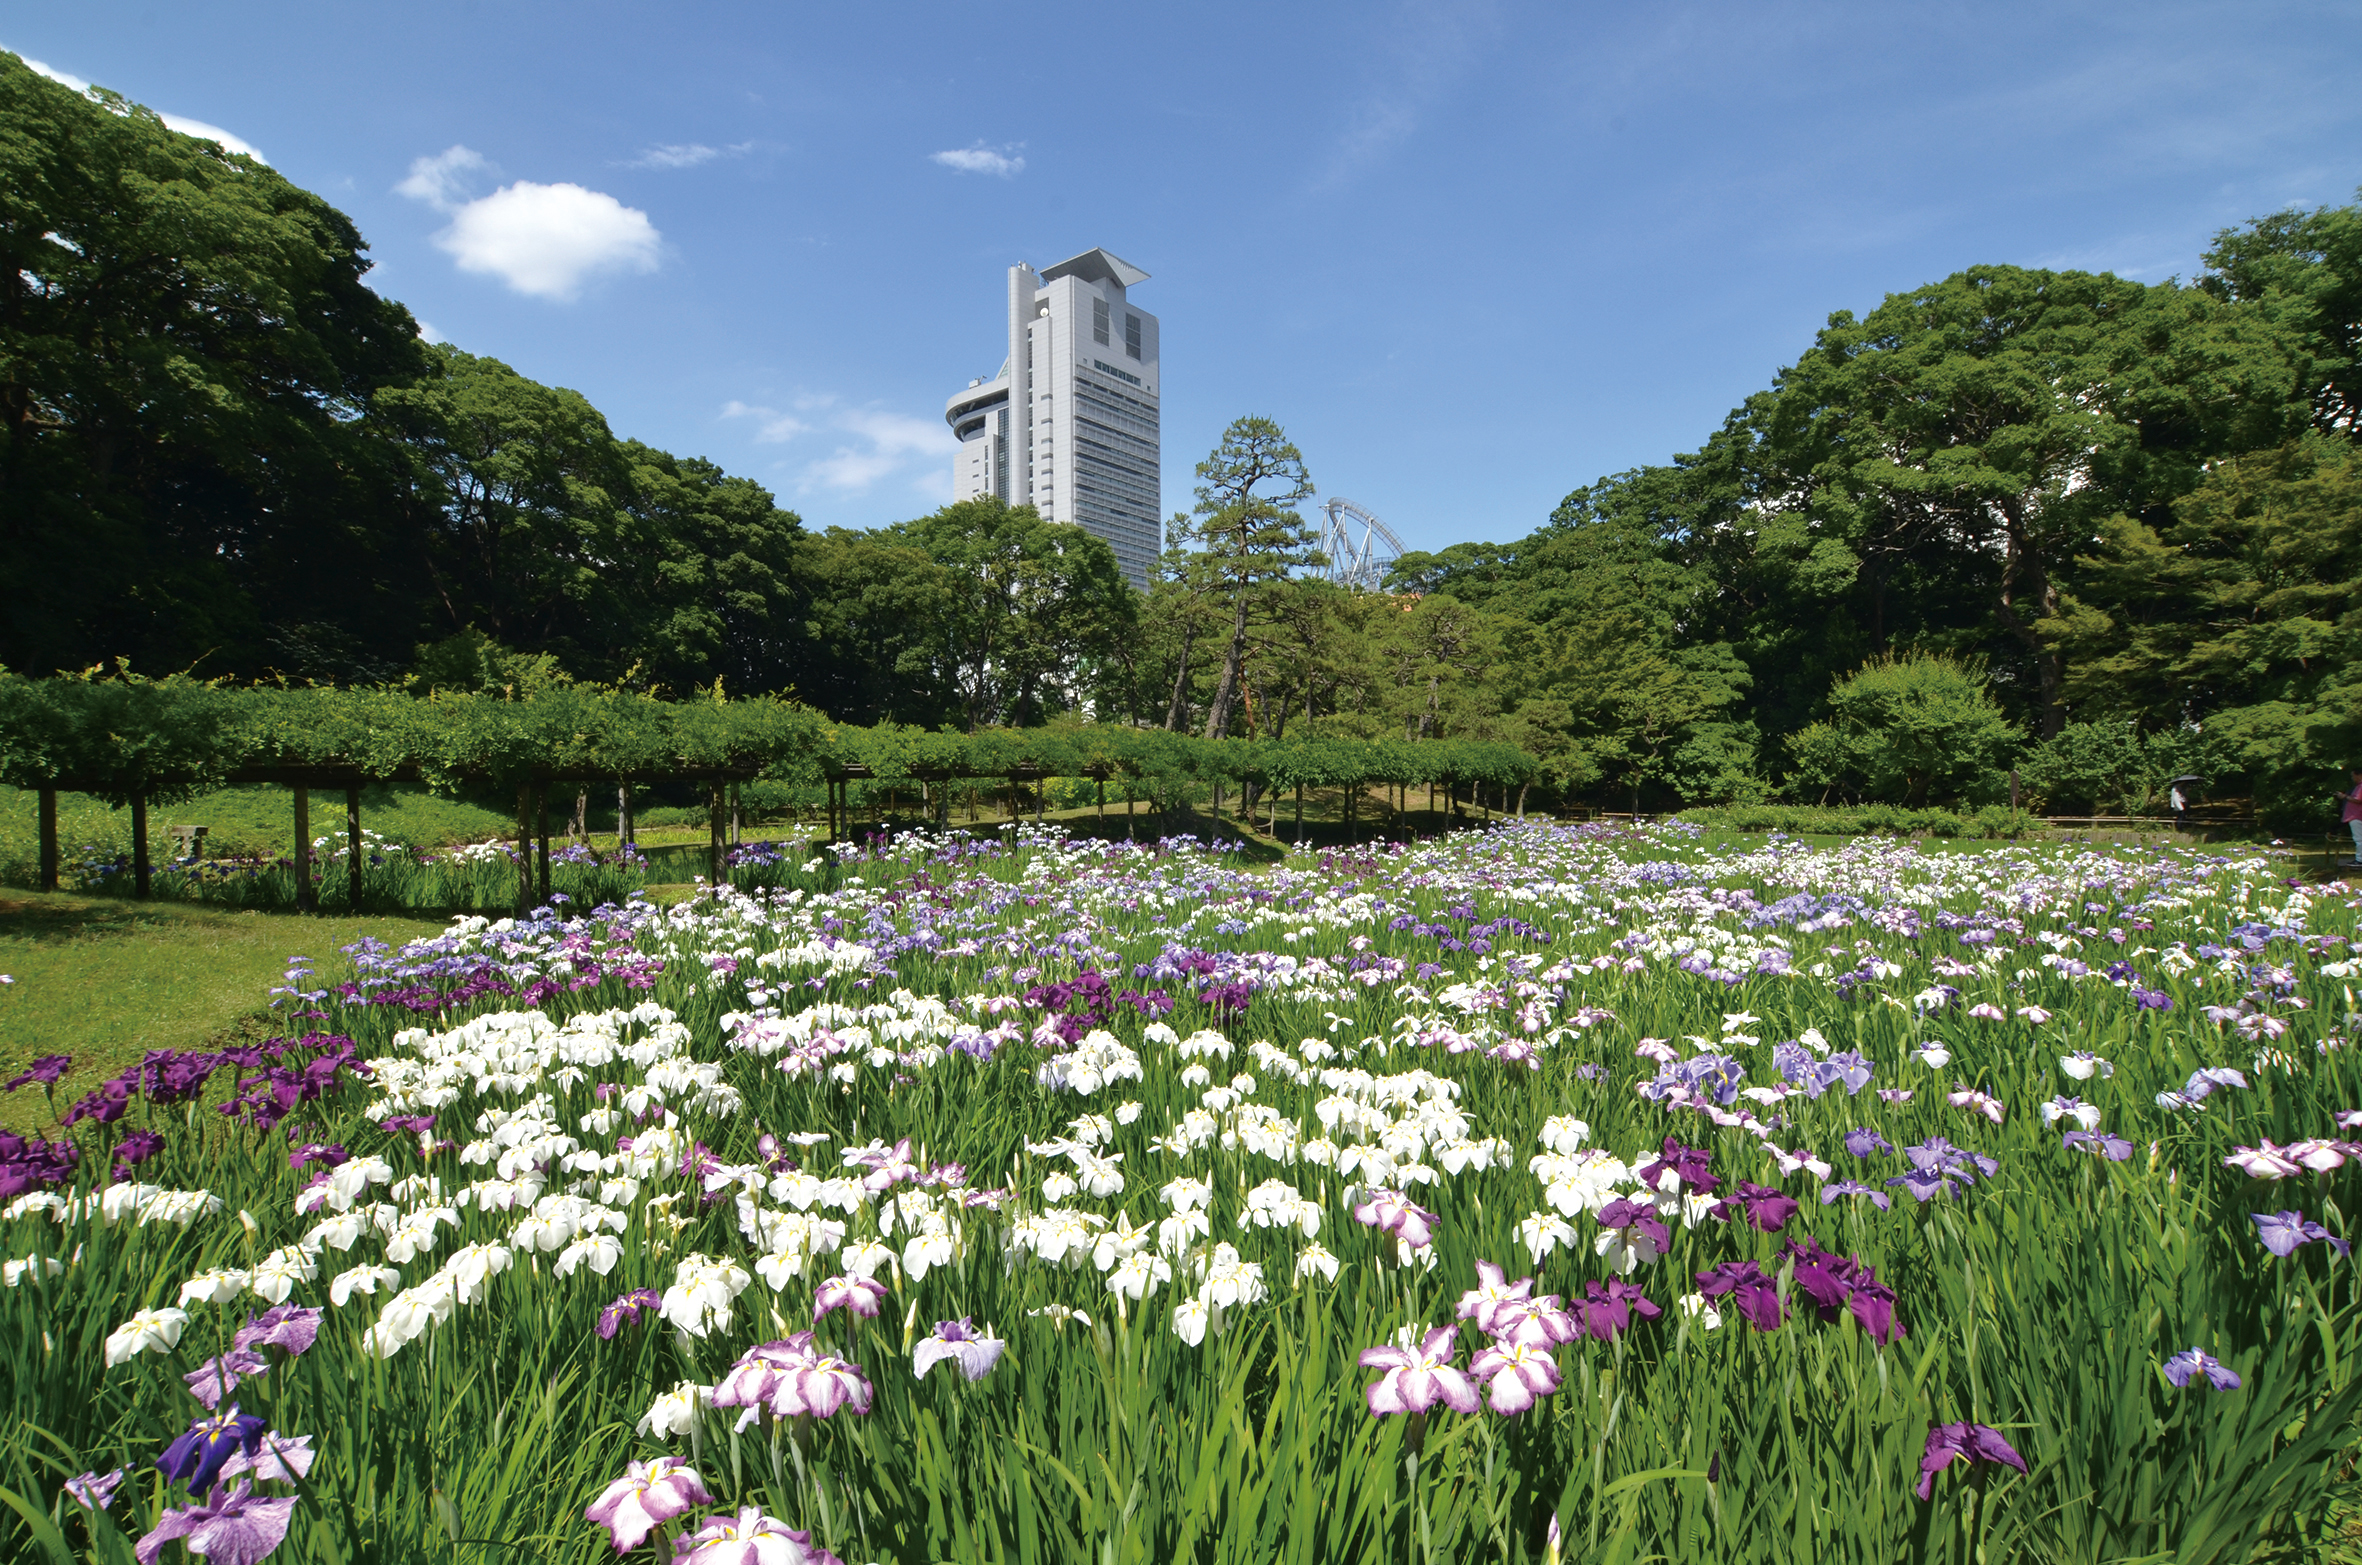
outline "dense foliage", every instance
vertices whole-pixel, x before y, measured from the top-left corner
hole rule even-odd
[[[168,1558],[176,1529],[245,1560],[611,1559],[678,1540],[691,1561],[1269,1560],[2226,1562],[2319,1557],[2362,1403],[2350,1221],[2362,1091],[2342,989],[2355,977],[2353,888],[2290,889],[2271,856],[2025,848],[1923,854],[1902,843],[1709,850],[1691,827],[1626,833],[1534,823],[1249,872],[1196,846],[918,838],[797,872],[775,893],[458,926],[401,951],[361,947],[355,974],[289,972],[273,1041],[151,1056],[110,1082],[58,1093],[40,1136],[2,1139],[0,1538],[32,1558]],[[47,1092],[68,1065],[42,1059],[9,1085]]]

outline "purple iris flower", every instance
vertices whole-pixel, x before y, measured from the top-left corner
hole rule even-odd
[[[72,1064],[72,1055],[52,1055],[37,1056],[25,1071],[0,1085],[0,1090],[12,1093],[29,1084],[48,1086],[62,1078]]]
[[[970,1382],[982,1379],[992,1368],[1005,1349],[1004,1340],[977,1333],[968,1317],[953,1321],[938,1321],[933,1334],[916,1345],[913,1354],[914,1375],[922,1379],[935,1363],[948,1360],[954,1363]]]
[[[1716,1209],[1714,1215],[1727,1220],[1734,1206],[1742,1209],[1746,1221],[1761,1232],[1776,1233],[1800,1210],[1799,1202],[1777,1189],[1740,1181],[1733,1197],[1725,1199]]]
[[[143,1565],[154,1565],[165,1543],[179,1538],[192,1555],[201,1555],[211,1565],[257,1565],[284,1541],[296,1504],[295,1497],[262,1498],[253,1496],[250,1483],[239,1481],[211,1505],[203,1504],[163,1512],[155,1529],[139,1539],[134,1551]]]
[[[2350,1242],[2333,1235],[2319,1223],[2308,1220],[2301,1213],[2285,1210],[2273,1214],[2255,1213],[2250,1215],[2257,1227],[2259,1241],[2275,1256],[2286,1258],[2303,1244],[2316,1240],[2326,1242],[2341,1256],[2350,1254]]]
[[[604,1340],[611,1340],[626,1322],[636,1323],[641,1311],[661,1309],[662,1297],[655,1289],[644,1288],[625,1293],[614,1300],[601,1311],[596,1326],[597,1333]]]
[[[114,1176],[119,1182],[131,1178],[131,1170],[163,1150],[165,1143],[161,1134],[151,1130],[136,1130],[125,1136],[116,1144],[113,1167]]]
[[[1819,1192],[1822,1205],[1832,1204],[1842,1196],[1853,1195],[1867,1196],[1882,1210],[1891,1209],[1891,1197],[1876,1187],[1856,1181],[1842,1180],[1824,1184]]]
[[[2143,988],[2136,984],[2129,990],[2137,1009],[2144,1010],[2170,1011],[2175,1007],[2172,998],[2161,990]]]
[[[1655,1319],[1662,1315],[1661,1308],[1646,1298],[1639,1286],[1615,1278],[1604,1285],[1596,1280],[1586,1282],[1586,1297],[1569,1300],[1583,1331],[1601,1341],[1612,1341],[1616,1335],[1630,1327],[1632,1316],[1636,1314],[1644,1319]]]
[[[1660,1256],[1669,1250],[1669,1231],[1651,1203],[1621,1198],[1603,1205],[1596,1217],[1604,1228],[1619,1229],[1630,1228],[1649,1242]]]
[[[1696,1274],[1701,1293],[1710,1298],[1729,1297],[1734,1309],[1759,1331],[1766,1332],[1777,1330],[1783,1322],[1783,1305],[1777,1289],[1776,1279],[1763,1271],[1757,1262],[1741,1260],[1721,1263],[1711,1269]]]
[[[2218,1390],[2238,1389],[2242,1384],[2241,1377],[2211,1356],[2194,1347],[2170,1357],[2163,1366],[2163,1374],[2174,1387],[2185,1387],[2201,1375]]]
[[[187,1431],[167,1446],[155,1465],[169,1480],[186,1482],[190,1494],[202,1500],[222,1465],[241,1449],[250,1457],[256,1452],[269,1421],[259,1416],[242,1415],[234,1401],[222,1412],[194,1421]]]
[[[1664,1190],[1663,1177],[1668,1172],[1675,1174],[1683,1188],[1709,1194],[1720,1182],[1719,1177],[1709,1172],[1710,1153],[1705,1149],[1682,1146],[1668,1135],[1662,1143],[1661,1156],[1635,1171],[1639,1182],[1650,1190]]]
[[[2078,1129],[2063,1133],[2062,1150],[2070,1150],[2080,1147],[2113,1161],[2126,1161],[2132,1156],[2133,1148],[2131,1141],[2111,1133]]]
[[[1855,1257],[1824,1251],[1809,1236],[1783,1245],[1782,1256],[1794,1262],[1792,1277],[1797,1288],[1814,1302],[1824,1322],[1833,1322],[1841,1309],[1850,1312],[1879,1345],[1884,1346],[1908,1334],[1894,1313],[1897,1299],[1892,1289],[1877,1280],[1873,1267]]]
[[[1935,1474],[1956,1459],[2006,1464],[2022,1472],[2028,1471],[2026,1461],[2007,1442],[1998,1431],[1986,1426],[1967,1423],[1933,1426],[1929,1432],[1921,1466],[1923,1472],[1916,1491],[1922,1500],[1931,1500]]]
[[[1866,1158],[1876,1153],[1891,1153],[1894,1149],[1878,1131],[1865,1127],[1849,1131],[1843,1139],[1847,1151],[1858,1158]]]

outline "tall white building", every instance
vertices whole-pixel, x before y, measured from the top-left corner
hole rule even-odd
[[[975,380],[947,401],[946,418],[962,444],[954,459],[954,499],[996,494],[1012,505],[1033,504],[1046,519],[1078,524],[1109,543],[1131,584],[1145,590],[1150,567],[1161,548],[1158,321],[1129,303],[1126,292],[1149,275],[1096,247],[1038,273],[1023,263],[1008,271],[1007,359],[995,378]]]

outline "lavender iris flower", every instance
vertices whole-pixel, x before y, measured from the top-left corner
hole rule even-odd
[[[696,1507],[714,1503],[698,1475],[680,1459],[665,1456],[646,1462],[631,1460],[624,1475],[610,1484],[586,1510],[585,1518],[608,1529],[618,1553],[627,1553],[641,1545],[653,1530]]]
[[[1352,1207],[1355,1220],[1374,1227],[1416,1250],[1432,1243],[1435,1226],[1441,1221],[1438,1214],[1418,1208],[1404,1193],[1372,1187],[1363,1193],[1363,1199]]]
[[[1819,1065],[1820,1086],[1810,1094],[1816,1098],[1831,1085],[1844,1084],[1849,1096],[1857,1095],[1871,1081],[1873,1066],[1859,1051],[1841,1051],[1831,1055]]]
[[[155,1466],[172,1481],[185,1481],[192,1496],[203,1499],[223,1464],[239,1449],[251,1457],[257,1449],[269,1422],[260,1416],[242,1415],[234,1402],[223,1412],[194,1421],[188,1430],[165,1448]]]
[[[1382,1346],[1362,1349],[1357,1362],[1363,1367],[1385,1371],[1364,1393],[1372,1416],[1424,1413],[1440,1403],[1459,1413],[1475,1413],[1479,1407],[1479,1394],[1465,1373],[1452,1366],[1454,1327],[1444,1326],[1430,1329],[1417,1347]]]
[[[887,1287],[872,1278],[848,1275],[827,1278],[817,1286],[812,1318],[816,1323],[828,1313],[841,1308],[861,1318],[874,1318],[879,1314],[880,1303],[887,1295]]]
[[[2065,1132],[2062,1138],[2062,1150],[2071,1150],[2079,1147],[2113,1161],[2127,1161],[2134,1151],[2131,1141],[2114,1134],[2095,1130],[2076,1129]]]
[[[1514,1343],[1497,1343],[1480,1351],[1470,1365],[1471,1376],[1488,1387],[1488,1402],[1494,1412],[1512,1417],[1531,1408],[1539,1397],[1553,1394],[1561,1382],[1556,1362],[1546,1347]]]
[[[1003,1340],[976,1331],[968,1317],[953,1321],[938,1321],[933,1334],[916,1345],[913,1354],[914,1376],[922,1378],[935,1363],[948,1360],[955,1363],[967,1380],[972,1382],[983,1378],[992,1368],[1006,1348]]]
[[[2275,1256],[2286,1258],[2303,1244],[2312,1241],[2326,1242],[2341,1256],[2349,1255],[2351,1247],[2349,1241],[2336,1237],[2320,1224],[2306,1219],[2301,1213],[2286,1210],[2270,1214],[2250,1214],[2257,1228],[2259,1241]]]
[[[1843,1138],[1846,1149],[1857,1158],[1866,1158],[1876,1153],[1891,1153],[1894,1149],[1878,1131],[1865,1127],[1852,1130]]]
[[[1933,1426],[1929,1432],[1921,1466],[1922,1474],[1916,1491],[1922,1500],[1930,1500],[1935,1475],[1955,1459],[2005,1464],[2014,1467],[2022,1473],[2028,1471],[2026,1461],[2007,1442],[1998,1431],[1986,1426],[1964,1423]]]
[[[216,1409],[222,1399],[244,1379],[259,1377],[268,1371],[268,1362],[249,1349],[234,1346],[229,1352],[207,1361],[183,1377],[191,1393],[209,1411]]]
[[[2194,1347],[2170,1357],[2163,1366],[2164,1377],[2175,1387],[2185,1387],[2201,1375],[2218,1390],[2238,1389],[2242,1384],[2241,1377],[2216,1359]]]
[[[118,1468],[104,1475],[86,1472],[66,1481],[65,1492],[88,1510],[101,1511],[108,1509],[117,1488],[130,1470],[126,1468]]]
[[[713,1392],[713,1407],[744,1407],[738,1427],[742,1429],[767,1406],[778,1419],[806,1416],[828,1418],[845,1407],[860,1415],[869,1412],[874,1392],[862,1369],[817,1349],[812,1332],[806,1331],[750,1349],[727,1371]]]
[[[134,1551],[141,1565],[154,1565],[165,1543],[179,1538],[191,1554],[201,1556],[211,1565],[257,1565],[284,1541],[297,1502],[294,1497],[259,1498],[252,1495],[250,1483],[239,1481],[213,1502],[163,1512],[155,1529],[139,1539]]]
[[[1842,1196],[1853,1195],[1867,1196],[1882,1210],[1891,1209],[1891,1197],[1878,1188],[1856,1181],[1832,1181],[1823,1185],[1820,1191],[1820,1200],[1823,1205],[1832,1204]]]

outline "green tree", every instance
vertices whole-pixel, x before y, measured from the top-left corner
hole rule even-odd
[[[1030,506],[1013,506],[989,495],[956,503],[891,531],[921,550],[941,569],[946,595],[933,649],[936,677],[948,686],[968,728],[1039,723],[1051,711],[1075,708],[1085,696],[1094,663],[1109,656],[1134,630],[1138,606],[1108,544],[1076,525],[1046,521]]]
[[[500,362],[440,345],[432,351],[440,372],[379,396],[379,416],[399,435],[413,471],[411,504],[437,601],[453,630],[475,624],[506,645],[530,651],[552,650],[586,673],[618,674],[616,628],[630,625],[634,535],[628,511],[632,472],[598,409],[577,392],[540,385]]]
[[[1811,514],[1836,522],[1838,538],[1865,559],[1882,551],[1950,556],[1977,585],[2018,666],[2028,669],[2042,731],[2054,734],[2066,718],[2064,661],[2036,624],[2059,610],[2062,571],[2101,517],[2155,511],[2196,482],[2209,455],[2284,439],[2304,413],[2296,368],[2279,334],[2195,289],[2144,285],[2108,276],[1984,266],[1886,301],[1862,319],[1840,311],[1755,414],[1770,457]]]
[[[103,89],[78,94],[0,53],[0,575],[16,587],[0,605],[0,660],[25,668],[79,666],[126,654],[147,668],[207,661],[210,672],[257,673],[314,655],[387,665],[415,640],[409,561],[388,550],[378,498],[396,475],[365,416],[384,387],[414,378],[425,364],[411,316],[361,282],[371,262],[345,216],[255,160],[166,129],[155,114]],[[71,590],[22,590],[35,581]]]
[[[2290,210],[2254,220],[2243,229],[2222,231],[2204,258],[2207,269],[2197,284],[2216,298],[2250,305],[2302,348],[2313,429],[2322,435],[2362,441],[2362,202],[2352,205],[2305,212]]]
[[[2104,522],[2092,553],[2082,559],[2086,585],[2044,629],[2078,660],[2072,690],[2089,710],[2168,729],[2194,725],[2232,749],[2269,818],[2293,828],[2318,810],[2322,794],[2362,753],[2362,452],[2344,440],[2311,433],[2301,440],[2217,463],[2199,487],[2176,503],[2163,529],[2122,515]]]
[[[1226,738],[1238,698],[1259,589],[1318,559],[1315,531],[1295,507],[1315,492],[1300,453],[1276,422],[1251,415],[1232,422],[1216,449],[1197,466],[1197,507],[1173,531],[1176,543],[1197,557],[1193,564],[1217,584],[1232,617],[1224,659],[1209,705],[1205,736]]]
[[[709,460],[677,458],[636,441],[624,441],[617,452],[629,475],[624,490],[631,578],[624,587],[631,622],[618,655],[676,692],[709,685],[718,677],[732,693],[784,692],[795,687],[809,653],[797,607],[802,588],[796,575],[804,532],[799,517],[778,507],[769,491],[751,479],[729,475]]]

